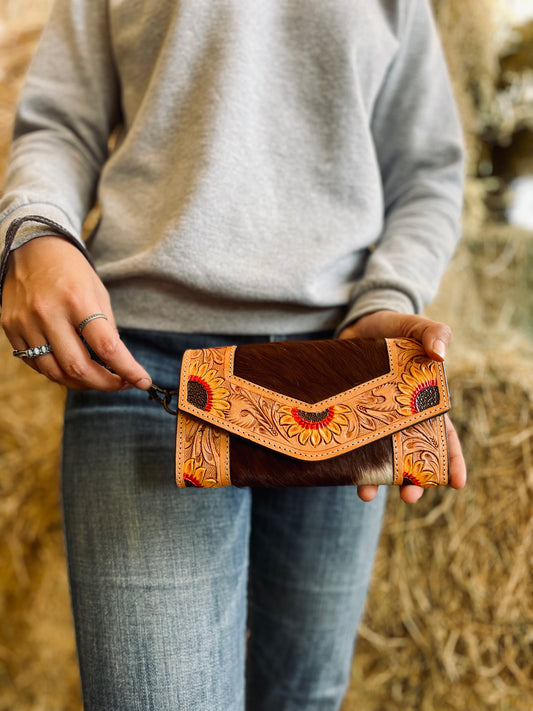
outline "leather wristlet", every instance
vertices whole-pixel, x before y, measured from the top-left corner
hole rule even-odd
[[[176,461],[176,484],[181,487],[256,486],[279,487],[344,485],[349,484],[413,484],[425,487],[448,484],[448,454],[444,414],[450,407],[444,365],[427,357],[420,343],[411,339],[332,339],[319,341],[287,341],[186,351],[182,363],[178,394]]]

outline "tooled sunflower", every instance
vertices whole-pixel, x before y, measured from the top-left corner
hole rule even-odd
[[[187,401],[199,409],[207,412],[211,412],[221,417],[225,417],[225,412],[231,408],[227,398],[230,392],[226,389],[219,386],[224,382],[223,378],[217,376],[216,370],[213,369],[209,370],[209,364],[194,362],[191,366],[189,370],[187,386]]]
[[[194,459],[191,458],[186,461],[183,468],[182,476],[186,487],[194,487],[203,488],[203,479],[206,471],[205,467],[195,467]]]
[[[316,413],[302,410],[289,406],[280,407],[281,416],[280,424],[286,428],[289,437],[297,436],[300,444],[305,445],[309,443],[315,447],[322,443],[329,444],[335,435],[340,435],[342,428],[347,426],[349,421],[345,413],[350,412],[350,408],[342,404],[338,404]]]
[[[430,366],[425,363],[415,363],[407,372],[402,374],[402,381],[398,386],[401,394],[396,396],[396,400],[402,406],[398,409],[400,413],[407,416],[418,413],[431,407],[438,405],[440,401],[440,396],[438,384],[434,373]]]
[[[430,481],[434,474],[428,470],[424,470],[424,462],[420,460],[413,462],[413,454],[411,453],[404,457],[403,464],[403,485],[410,484],[418,486],[432,486],[436,485],[436,481]]]

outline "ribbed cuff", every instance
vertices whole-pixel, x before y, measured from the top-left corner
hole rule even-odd
[[[12,250],[17,248],[36,237],[55,233],[81,243],[81,237],[78,230],[74,227],[64,212],[56,206],[49,203],[33,203],[19,206],[3,214],[0,218],[0,244]],[[6,240],[11,224],[16,220],[24,220],[10,244],[6,246]],[[27,219],[32,216],[38,216],[45,224],[40,224]]]
[[[49,235],[56,235],[67,239],[83,253],[90,263],[94,266],[82,240],[75,231],[63,212],[55,206],[46,204],[25,205],[5,213],[0,224],[0,233],[4,246],[0,261],[0,304],[1,306],[3,285],[7,267],[8,258],[11,251],[20,247],[32,239]]]
[[[386,310],[401,313],[412,314],[416,312],[414,303],[404,292],[393,289],[372,289],[363,293],[351,306],[336,330],[337,335],[345,328],[363,316],[377,311]]]

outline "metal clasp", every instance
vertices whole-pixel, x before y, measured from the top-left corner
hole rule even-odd
[[[148,391],[149,398],[162,406],[170,414],[177,415],[177,409],[176,411],[170,408],[171,400],[173,396],[178,394],[179,390],[168,390],[160,387],[152,383]]]

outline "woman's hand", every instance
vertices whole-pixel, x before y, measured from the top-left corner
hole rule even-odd
[[[61,237],[43,236],[32,240],[11,253],[4,285],[1,324],[14,349],[19,350],[50,344],[54,352],[25,360],[30,366],[53,381],[77,390],[95,389],[105,391],[114,391],[134,386],[146,391],[151,383],[150,375],[137,363],[120,338],[115,324],[107,291],[84,255],[71,243]],[[78,327],[88,316],[102,313],[108,318],[92,319],[83,329],[83,337],[97,355],[113,372],[93,361],[78,332]]]
[[[447,346],[451,337],[451,330],[447,325],[416,315],[401,314],[391,311],[379,311],[374,313],[364,316],[354,323],[345,328],[340,334],[339,338],[414,338],[422,343],[428,356],[436,360],[442,361],[445,357]],[[458,436],[450,419],[446,414],[446,420],[449,450],[449,485],[456,489],[464,488],[466,482],[466,466]],[[414,503],[422,496],[424,489],[410,485],[400,487],[400,494],[403,500],[408,503]],[[365,501],[371,501],[377,494],[377,486],[358,486],[358,496]]]

